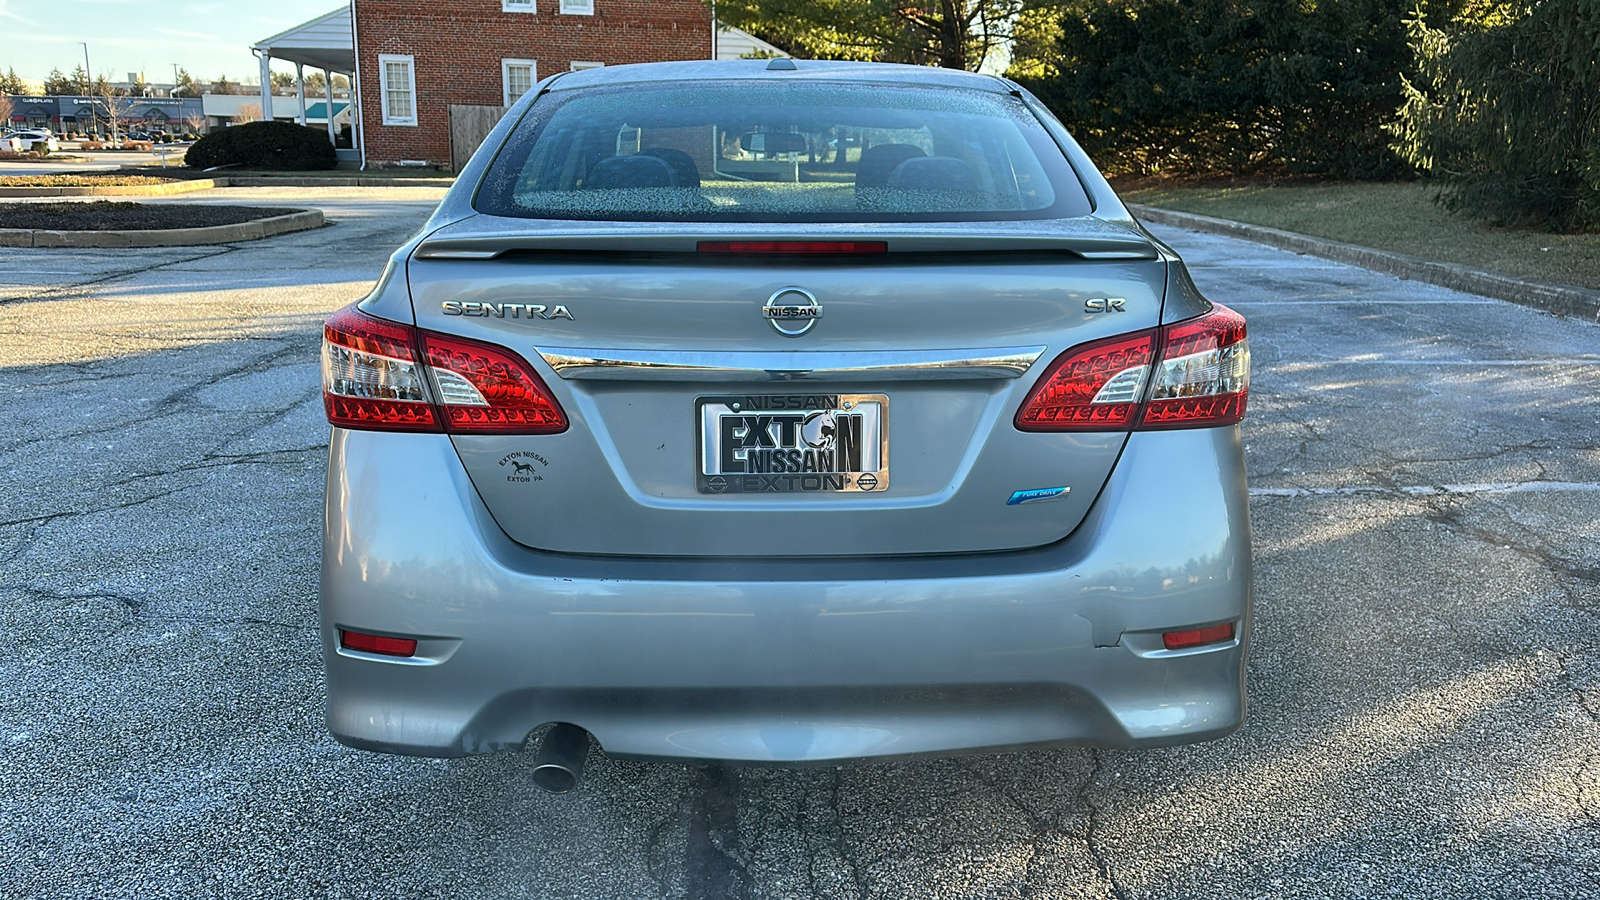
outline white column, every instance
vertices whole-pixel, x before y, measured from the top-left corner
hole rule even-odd
[[[260,56],[260,90],[262,113],[262,121],[273,121],[273,111],[271,89],[270,55],[266,52],[262,52]]]
[[[325,82],[326,128],[329,141],[336,147],[336,134],[334,122],[334,103],[332,91],[332,80],[334,73],[330,70],[324,69]]]
[[[296,62],[296,77],[299,113],[298,125],[307,126],[306,111],[305,84],[303,66],[300,62]]]

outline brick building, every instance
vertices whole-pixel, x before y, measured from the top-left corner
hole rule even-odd
[[[627,63],[712,58],[714,45],[712,15],[702,0],[358,0],[353,0],[355,56],[359,79],[361,129],[366,162],[372,166],[415,161],[444,166],[450,162],[449,107],[455,105],[507,106],[544,76],[571,69]]]

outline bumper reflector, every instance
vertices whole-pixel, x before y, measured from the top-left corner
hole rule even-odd
[[[1235,624],[1231,622],[1210,627],[1163,633],[1163,645],[1168,650],[1179,650],[1214,643],[1232,640],[1235,635]]]
[[[403,639],[369,634],[346,630],[340,630],[341,644],[346,649],[391,656],[408,657],[414,656],[417,648],[417,641],[413,639]]]

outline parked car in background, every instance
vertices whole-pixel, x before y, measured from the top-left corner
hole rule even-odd
[[[780,59],[612,66],[556,75],[526,93],[482,144],[427,225],[395,253],[373,292],[325,322],[322,383],[331,436],[321,580],[321,628],[331,732],[349,746],[440,757],[519,749],[546,724],[533,775],[541,787],[571,789],[593,738],[607,751],[634,757],[787,764],[1059,746],[1148,747],[1219,738],[1241,725],[1252,594],[1248,502],[1240,427],[1248,394],[1249,354],[1243,317],[1199,294],[1177,254],[1140,226],[1060,123],[1018,84],[996,77],[925,67]]]
[[[49,152],[55,152],[59,150],[59,143],[56,137],[48,131],[34,130],[20,130],[5,134],[5,138],[15,138],[21,145],[22,151],[30,151],[42,146],[47,148]]]
[[[18,153],[23,152],[25,144],[21,138],[11,134],[0,136],[0,150],[5,150]]]

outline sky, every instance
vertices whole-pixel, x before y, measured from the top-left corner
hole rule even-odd
[[[128,73],[142,71],[151,83],[171,83],[174,63],[202,82],[225,74],[234,81],[257,78],[260,66],[249,50],[251,44],[345,5],[336,0],[275,0],[271,2],[187,0],[0,0],[0,73],[12,68],[22,77],[42,81],[54,67],[67,74],[84,63],[83,41],[87,43],[93,73],[115,81],[126,80]],[[292,63],[274,62],[274,71],[293,71]]]

